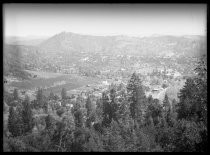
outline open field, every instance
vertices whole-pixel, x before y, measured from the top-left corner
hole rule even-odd
[[[50,78],[53,78],[58,77],[64,75],[61,73],[53,73],[49,72],[37,71],[25,70],[28,72],[32,74],[33,75],[37,75],[37,78],[48,78],[46,79]]]
[[[63,88],[64,88],[68,91],[69,90],[75,89],[86,85],[96,83],[100,81],[99,79],[87,77],[80,77],[76,75],[69,74],[53,73],[46,73],[41,72],[33,71],[33,74],[38,76],[36,77],[38,78],[33,78],[29,80],[26,80],[17,82],[15,81],[8,84],[8,87],[15,87],[22,90],[35,90],[38,88],[43,88],[45,95],[49,95],[50,91],[54,92],[52,93],[60,94],[62,89]]]

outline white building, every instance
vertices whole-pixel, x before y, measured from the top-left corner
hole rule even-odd
[[[104,85],[108,85],[110,84],[106,81],[103,81],[102,84]]]

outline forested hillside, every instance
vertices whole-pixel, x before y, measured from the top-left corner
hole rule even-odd
[[[145,80],[134,73],[130,76],[126,86],[112,84],[107,91],[103,92],[102,97],[95,97],[91,93],[87,94],[80,94],[76,99],[72,96],[68,96],[65,88],[62,89],[60,97],[51,92],[49,96],[44,96],[41,88],[37,92],[36,99],[31,101],[27,95],[24,100],[19,98],[19,92],[16,88],[13,93],[4,92],[4,130],[3,134],[4,142],[4,151],[21,152],[49,152],[53,151],[64,152],[96,152],[100,151],[115,152],[190,152],[194,151],[199,152],[207,152],[207,57],[202,57],[196,65],[195,71],[196,75],[186,79],[186,83],[179,93],[179,101],[173,100],[171,102],[166,94],[162,104],[151,96],[145,96],[145,88],[142,84]]]
[[[117,36],[95,36],[83,35],[67,32],[63,32],[48,39],[40,44],[40,49],[41,47],[44,51],[53,52],[63,52],[61,51],[70,52],[74,52],[81,53],[79,52],[102,53],[109,53],[113,55],[118,54],[127,54],[131,55],[133,54],[141,56],[168,56],[170,57],[174,55],[178,56],[194,57],[198,55],[203,53],[199,52],[205,47],[205,38],[202,36],[179,36],[181,37],[173,36],[157,36],[145,37],[137,38],[139,37]]]
[[[4,46],[3,59],[3,66],[4,76],[12,75],[19,78],[24,79],[28,79],[30,76],[30,74],[26,72],[22,62],[24,58],[23,57],[22,52],[23,54],[23,49],[22,51],[21,47],[14,45],[6,45]]]
[[[13,73],[9,70],[19,70],[21,74],[14,74],[24,78],[28,76],[23,70],[37,70],[53,72],[60,72],[64,73],[79,72],[82,74],[93,76],[99,75],[99,73],[108,70],[115,72],[115,70],[124,69],[127,71],[136,70],[135,66],[139,64],[145,65],[147,63],[152,66],[162,67],[160,64],[166,60],[172,64],[176,64],[176,69],[179,68],[179,73],[183,70],[191,70],[194,66],[190,65],[194,63],[196,58],[198,58],[206,52],[206,44],[205,37],[201,36],[183,36],[179,37],[175,36],[156,36],[137,38],[139,37],[117,36],[95,36],[83,35],[67,32],[63,32],[43,41],[38,45],[34,46],[24,45],[11,45],[5,44],[4,53],[4,71],[6,75]],[[179,67],[179,65],[183,66]]]

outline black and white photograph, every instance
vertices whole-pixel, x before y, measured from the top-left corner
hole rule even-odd
[[[2,7],[3,15],[3,123],[3,152],[207,152],[208,143],[207,132],[207,4],[203,3],[118,3],[31,3],[4,3]]]

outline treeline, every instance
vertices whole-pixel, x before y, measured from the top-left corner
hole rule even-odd
[[[4,151],[49,152],[49,151],[70,152],[102,151],[113,152],[180,152],[191,152],[195,151],[199,152],[203,152],[207,151],[207,74],[206,57],[203,57],[198,64],[196,70],[197,76],[188,79],[179,94],[179,103],[175,99],[171,102],[166,94],[162,104],[159,100],[150,97],[146,97],[144,91],[141,80],[136,73],[133,73],[127,85],[126,89],[120,89],[113,85],[108,91],[103,93],[101,98],[98,98],[95,104],[93,96],[88,95],[86,99],[79,95],[74,101],[69,99],[64,88],[61,93],[61,98],[52,93],[47,97],[43,96],[42,89],[38,90],[36,100],[32,101],[26,96],[24,101],[19,99],[17,90],[15,90],[12,97],[5,94],[4,113],[9,111],[8,122],[4,124]]]

